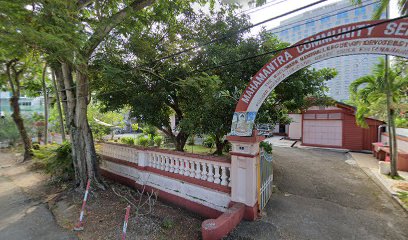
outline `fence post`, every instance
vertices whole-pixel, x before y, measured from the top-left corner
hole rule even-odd
[[[232,143],[232,149],[230,153],[231,157],[231,199],[233,202],[237,202],[245,204],[245,211],[244,218],[248,220],[253,220],[257,217],[258,211],[258,186],[257,177],[258,173],[257,167],[259,155],[259,143],[266,138],[262,136],[257,136],[257,132],[255,130],[252,137],[228,136],[227,139]]]

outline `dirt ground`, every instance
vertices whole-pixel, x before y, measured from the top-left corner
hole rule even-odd
[[[169,206],[157,200],[152,207],[151,213],[147,213],[149,208],[147,204],[137,214],[135,206],[131,205],[131,209],[127,232],[127,239],[181,239],[199,239],[201,235],[201,223],[203,219],[175,206]],[[130,188],[111,182],[107,181],[108,189],[104,191],[91,192],[87,202],[84,231],[76,233],[79,239],[118,239],[121,235],[122,228],[125,214],[125,207],[130,204],[123,198],[116,195],[115,192],[131,200],[130,193],[138,200],[140,195]],[[58,200],[51,204],[53,212],[59,224],[68,229],[73,229],[74,225],[78,219],[83,195],[75,191],[71,191],[66,194],[62,195]],[[147,196],[143,195],[141,203],[147,201]],[[132,201],[137,205],[137,201]]]
[[[126,207],[129,203],[124,198],[117,195],[115,193],[125,197],[137,206],[140,196],[136,191],[124,186],[106,180],[107,187],[106,191],[91,189],[86,208],[84,230],[80,232],[71,231],[78,220],[84,193],[69,189],[69,184],[51,182],[50,178],[41,171],[33,168],[32,162],[20,163],[21,155],[7,150],[0,150],[1,173],[12,182],[14,187],[21,190],[18,194],[22,195],[27,199],[22,202],[37,206],[43,206],[41,214],[46,215],[47,225],[53,225],[52,229],[41,229],[35,230],[22,227],[13,230],[13,234],[17,232],[24,236],[31,236],[20,238],[6,238],[10,239],[73,239],[77,238],[87,240],[120,239]],[[130,216],[127,231],[127,239],[176,239],[180,240],[187,239],[201,239],[201,224],[204,219],[180,208],[156,201],[149,212],[148,204],[144,205],[137,214],[135,206],[131,206]],[[5,199],[14,198],[16,193],[7,190]],[[53,231],[58,235],[44,237],[45,232]],[[147,195],[142,195],[141,204],[147,200]],[[0,222],[4,220],[0,213]],[[0,239],[4,239],[2,235],[0,230]],[[37,219],[31,219],[34,223]]]

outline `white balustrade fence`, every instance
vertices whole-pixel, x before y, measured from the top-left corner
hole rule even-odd
[[[148,166],[157,169],[172,173],[194,178],[210,182],[224,186],[230,186],[230,171],[231,167],[229,162],[214,161],[203,159],[195,158],[173,154],[164,153],[160,152],[155,152],[149,151],[148,158]]]
[[[116,144],[101,143],[100,154],[109,157],[135,163],[142,167],[147,166],[163,171],[197,179],[225,186],[231,186],[231,181],[230,177],[231,165],[229,161],[217,161],[205,159],[201,159],[198,155],[193,157],[176,154],[168,153],[160,151],[155,151],[151,149],[147,150],[134,148]]]
[[[101,144],[100,154],[104,155],[105,156],[114,158],[134,163],[138,163],[139,157],[139,153],[141,150],[134,148],[113,144],[108,144],[102,143],[104,144]]]

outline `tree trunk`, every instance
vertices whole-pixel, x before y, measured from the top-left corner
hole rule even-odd
[[[390,154],[390,162],[391,174],[390,172],[391,177],[393,177],[398,176],[397,167],[397,158],[398,156],[396,139],[395,132],[395,125],[394,123],[395,117],[392,100],[391,83],[389,80],[388,75],[388,68],[389,62],[388,55],[386,55],[385,58],[385,67],[384,80],[386,92],[386,105],[387,109],[388,129],[389,136]]]
[[[70,139],[72,151],[72,157],[75,173],[75,185],[81,188],[84,188],[86,179],[81,178],[85,174],[81,171],[85,168],[78,165],[82,162],[77,158],[77,153],[76,149],[78,145],[75,122],[74,123],[75,107],[75,99],[74,90],[71,67],[67,63],[63,62],[61,64],[61,70],[63,85],[64,92],[66,97],[66,126],[70,134]],[[56,76],[58,80],[58,75],[56,75]]]
[[[29,160],[30,160],[33,154],[32,149],[32,145],[31,140],[28,135],[25,128],[23,119],[22,118],[20,112],[19,103],[18,105],[19,97],[14,95],[10,98],[10,104],[13,110],[12,117],[17,127],[23,142],[24,146],[24,161]]]
[[[217,155],[222,155],[224,146],[225,145],[223,140],[219,137],[218,136],[214,136],[215,143],[216,147],[216,151],[213,153]]]
[[[9,84],[12,92],[12,96],[10,99],[10,105],[13,110],[12,117],[16,125],[23,142],[24,146],[24,157],[23,161],[30,160],[33,154],[32,149],[32,144],[31,140],[28,135],[24,125],[24,122],[21,116],[20,111],[19,103],[18,103],[20,96],[20,80],[19,78],[23,71],[22,69],[18,70],[16,69],[16,65],[19,59],[13,59],[6,64],[6,71]]]
[[[78,66],[76,73],[77,84],[76,91],[76,95],[75,124],[77,128],[76,132],[77,136],[78,144],[75,150],[76,152],[78,161],[81,161],[80,167],[86,167],[80,172],[85,175],[80,177],[83,180],[87,179],[91,179],[94,184],[103,189],[105,188],[104,185],[100,179],[99,171],[98,170],[96,152],[95,148],[92,134],[87,118],[87,108],[89,101],[89,88],[87,76],[88,68],[87,64],[83,64]]]
[[[176,150],[179,151],[183,152],[184,150],[184,148],[188,138],[188,134],[182,131],[180,131],[176,137],[174,142]]]
[[[55,71],[52,70],[51,75],[52,73],[52,80],[55,93],[56,97],[56,101],[58,112],[59,117],[60,129],[62,139],[63,143],[66,139],[65,134],[65,129],[64,125],[62,109],[61,110],[60,93],[58,87],[56,83]]]
[[[44,145],[47,145],[48,141],[48,96],[46,83],[45,78],[47,67],[47,63],[45,63],[42,74],[42,85],[44,100]]]

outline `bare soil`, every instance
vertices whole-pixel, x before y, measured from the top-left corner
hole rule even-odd
[[[126,239],[177,239],[181,240],[186,239],[200,239],[201,233],[201,223],[203,220],[198,216],[174,206],[167,205],[157,200],[152,207],[152,211],[147,213],[149,208],[146,204],[137,214],[135,207],[131,205],[131,209]],[[130,201],[129,192],[139,201],[139,196],[134,190],[119,184],[107,181],[108,188],[104,191],[91,191],[87,203],[85,217],[84,230],[76,233],[79,239],[118,239],[121,235],[125,213],[125,209],[129,204],[124,198],[117,196],[114,192],[124,196]],[[57,198],[57,200],[51,203],[51,208],[59,224],[65,228],[72,230],[78,219],[82,202],[83,194],[75,191],[69,191]],[[147,199],[147,195],[142,195],[142,203]],[[137,201],[132,200],[133,203],[137,205]],[[111,188],[115,188],[115,192]]]

